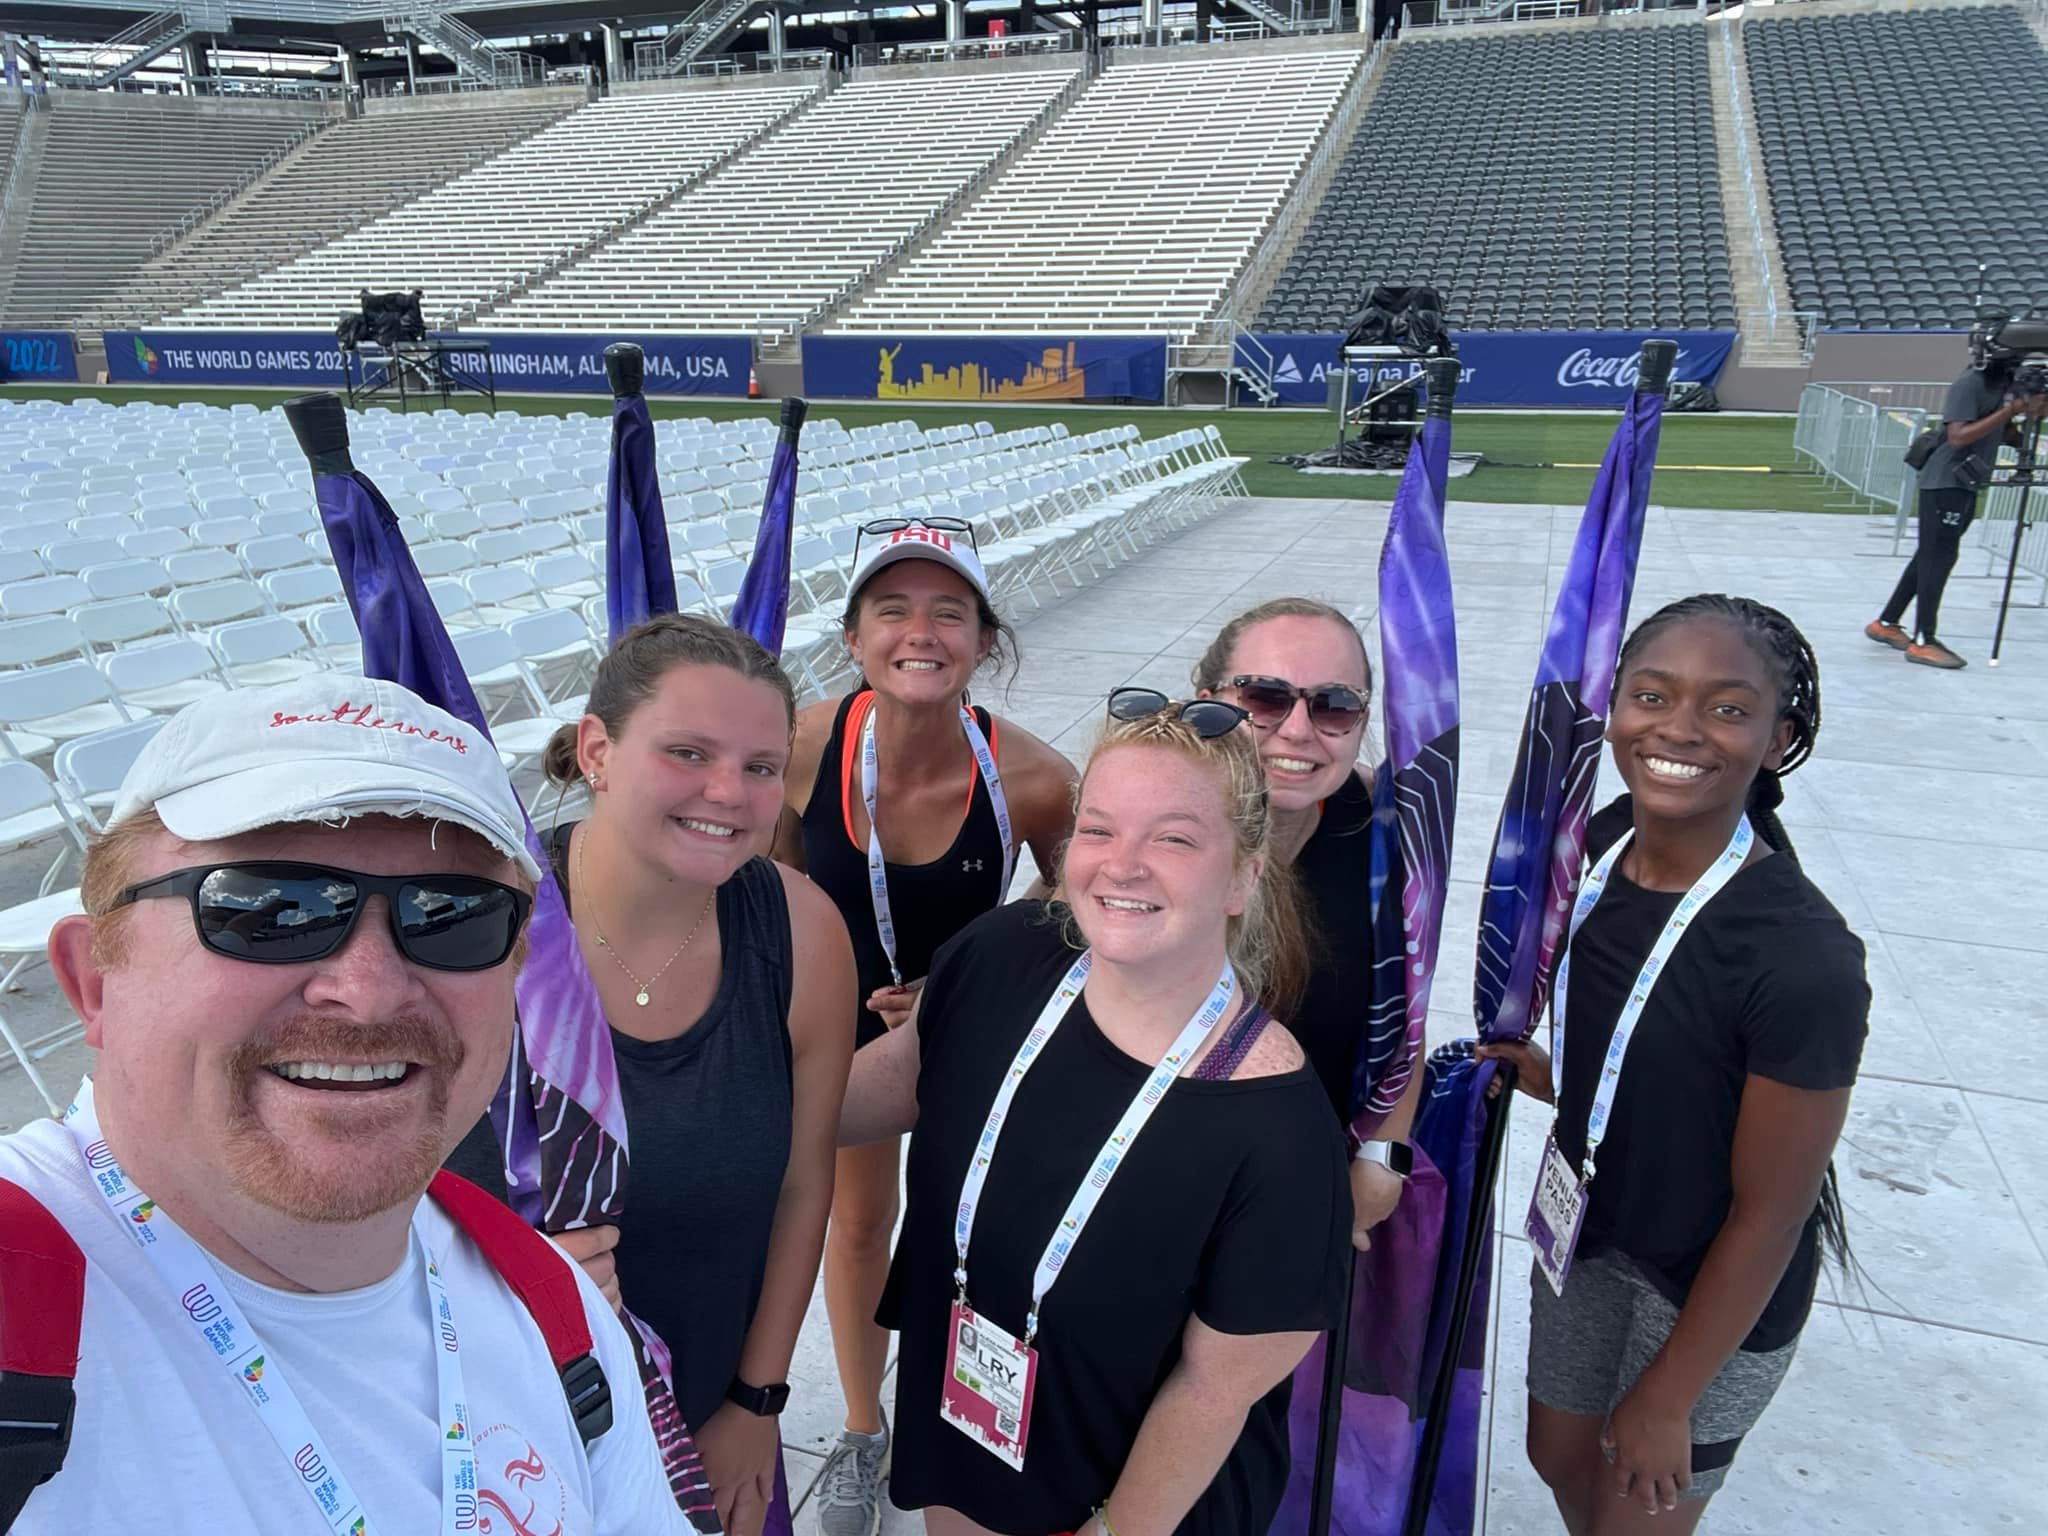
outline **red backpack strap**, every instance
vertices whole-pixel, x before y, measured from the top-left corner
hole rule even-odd
[[[85,1282],[85,1261],[80,1249],[52,1214],[24,1188],[0,1179],[0,1533],[9,1529],[32,1492],[61,1468],[70,1443],[75,1405],[73,1381],[78,1363]]]
[[[579,1433],[586,1445],[610,1429],[612,1421],[612,1396],[602,1369],[597,1361],[579,1287],[564,1255],[509,1208],[475,1185],[444,1168],[431,1181],[428,1193],[476,1246],[535,1319],[558,1371]]]

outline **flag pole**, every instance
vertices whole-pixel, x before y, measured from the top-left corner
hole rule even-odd
[[[1431,1390],[1431,1398],[1412,1478],[1402,1536],[1425,1536],[1427,1529],[1460,1358],[1468,1329],[1479,1271],[1490,1233],[1490,1209],[1504,1152],[1515,1074],[1512,1066],[1500,1061],[1487,1091],[1486,1117],[1475,1159],[1475,1180],[1467,1217],[1445,1346]],[[1635,396],[1662,395],[1668,388],[1677,353],[1676,343],[1656,338],[1642,343]],[[1630,494],[1638,511],[1646,501],[1654,462],[1654,451],[1649,462],[1633,464]],[[1633,431],[1633,402],[1616,432]]]
[[[1354,1251],[1345,1265],[1341,1309],[1335,1326],[1325,1337],[1315,1466],[1311,1485],[1308,1536],[1328,1536],[1333,1511],[1334,1485],[1350,1337],[1350,1323],[1358,1260]],[[1435,358],[1423,365],[1426,384],[1425,417],[1449,420],[1462,368],[1455,358]],[[1383,899],[1399,900],[1398,892],[1390,888]],[[1432,486],[1440,500],[1442,487]]]

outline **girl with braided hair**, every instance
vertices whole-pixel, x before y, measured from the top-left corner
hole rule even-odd
[[[1788,1369],[1814,1296],[1823,1244],[1845,1255],[1839,1200],[1830,1165],[1860,1061],[1870,997],[1861,942],[1799,867],[1777,816],[1781,777],[1809,757],[1820,721],[1819,672],[1810,646],[1783,613],[1752,600],[1707,593],[1671,604],[1640,624],[1621,649],[1607,738],[1628,793],[1591,819],[1585,875],[1551,1004],[1553,1056],[1531,1042],[1480,1047],[1480,1055],[1515,1061],[1519,1087],[1556,1110],[1530,1226],[1539,1260],[1532,1285],[1528,1449],[1573,1536],[1690,1533]]]

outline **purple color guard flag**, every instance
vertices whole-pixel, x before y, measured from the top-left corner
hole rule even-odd
[[[1481,906],[1474,1008],[1480,1035],[1485,1040],[1525,1039],[1546,1008],[1580,874],[1584,840],[1613,677],[1630,601],[1675,345],[1652,340],[1643,346],[1638,387],[1616,431],[1591,491],[1538,663],[1523,736],[1500,820]],[[1491,1202],[1511,1095],[1490,1099],[1497,1064],[1475,1062],[1460,1041],[1432,1056],[1417,1130],[1418,1160],[1425,1152],[1445,1173],[1450,1187],[1425,1358],[1433,1382],[1406,1531],[1417,1536],[1466,1536],[1472,1529],[1486,1317],[1492,1284]]]
[[[627,1139],[609,1031],[544,846],[529,820],[526,841],[543,872],[528,927],[529,952],[515,991],[519,1023],[506,1079],[491,1110],[505,1152],[508,1198],[523,1217],[547,1232],[616,1221],[623,1207]],[[325,392],[291,400],[283,407],[314,472],[316,502],[362,639],[364,674],[397,682],[489,735],[482,710],[386,500],[367,476],[355,470],[349,455],[346,417],[338,396]],[[668,1352],[650,1330],[627,1315],[639,1337],[642,1374],[653,1425],[677,1501],[701,1530],[717,1530],[702,1465],[668,1387]]]
[[[603,356],[614,397],[612,420],[612,455],[607,479],[606,570],[606,610],[609,644],[614,646],[627,631],[653,614],[676,612],[678,604],[662,498],[655,463],[653,424],[642,392],[645,362],[643,349],[627,342],[607,346]]]
[[[1389,756],[1375,775],[1371,857],[1375,954],[1372,991],[1354,1065],[1351,1129],[1360,1140],[1369,1138],[1407,1089],[1421,1047],[1446,895],[1456,799],[1459,693],[1451,572],[1443,533],[1453,400],[1460,371],[1455,358],[1426,364],[1429,404],[1392,505],[1379,570],[1382,688]],[[1290,1410],[1292,1474],[1272,1531],[1276,1535],[1397,1532],[1415,1444],[1411,1421],[1415,1415],[1443,1209],[1444,1178],[1419,1156],[1394,1216],[1375,1230],[1372,1249],[1354,1257],[1344,1322],[1297,1370]],[[1324,1380],[1332,1353],[1345,1360],[1340,1385]]]
[[[780,655],[785,630],[790,581],[799,438],[808,407],[805,399],[793,396],[782,401],[780,434],[771,465],[755,546],[730,620],[732,627],[746,632],[772,655]]]

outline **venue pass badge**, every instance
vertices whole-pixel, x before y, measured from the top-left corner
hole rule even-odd
[[[951,1309],[950,1368],[942,1389],[941,1416],[1015,1470],[1023,1470],[1037,1364],[1037,1351],[1001,1328],[991,1326],[962,1301],[956,1300]]]
[[[1553,1134],[1546,1143],[1525,1227],[1537,1263],[1556,1295],[1562,1296],[1566,1277],[1585,1216],[1586,1198],[1583,1183],[1558,1148]]]

